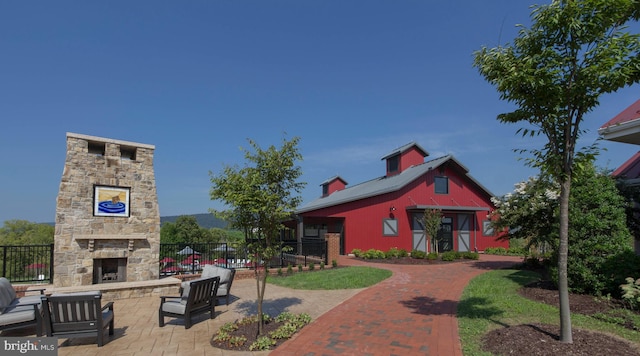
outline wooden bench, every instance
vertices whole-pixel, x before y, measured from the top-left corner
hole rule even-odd
[[[101,306],[102,293],[99,291],[92,292],[85,292],[53,295],[46,297],[42,297],[44,312],[44,323],[47,337],[75,338],[76,337],[96,337],[98,347],[104,346],[104,329],[108,328],[109,335],[114,335],[114,320],[113,301]]]

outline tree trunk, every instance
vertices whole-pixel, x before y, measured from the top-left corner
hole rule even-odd
[[[263,302],[263,293],[260,292],[265,288],[261,288],[261,278],[258,265],[256,264],[255,268],[255,272],[254,272],[256,280],[257,294],[258,297],[257,302],[258,326],[258,334],[262,336],[263,330],[262,310]]]
[[[568,280],[567,265],[568,261],[569,231],[569,200],[571,179],[570,177],[561,182],[560,203],[560,239],[558,261],[558,285],[560,312],[560,341],[563,343],[573,343],[569,299]]]

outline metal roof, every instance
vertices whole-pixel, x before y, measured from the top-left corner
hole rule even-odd
[[[395,149],[386,155],[381,158],[381,160],[384,160],[395,155],[402,153],[408,150],[413,147],[414,147],[422,153],[423,157],[429,156],[428,152],[415,142],[411,142]]]
[[[327,196],[319,198],[298,209],[295,213],[302,213],[346,203],[396,191],[402,188],[427,172],[440,166],[447,162],[451,161],[458,165],[468,178],[476,184],[481,189],[491,196],[494,195],[468,174],[468,169],[464,166],[451,155],[447,155],[423,163],[419,165],[409,167],[397,175],[380,177],[340,190],[334,192]]]
[[[638,100],[607,122],[597,131],[605,140],[634,144],[640,144],[640,100]]]

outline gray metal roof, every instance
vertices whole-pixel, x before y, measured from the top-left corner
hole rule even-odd
[[[336,175],[334,176],[329,178],[324,181],[320,184],[321,186],[329,183],[337,179],[343,181],[345,185],[349,183],[348,182],[338,175]]]
[[[381,158],[381,160],[384,160],[397,154],[403,153],[405,151],[413,147],[415,147],[420,151],[421,151],[424,157],[428,156],[429,155],[427,151],[418,144],[415,142],[411,142],[395,149],[386,155]]]
[[[464,166],[451,155],[446,155],[406,169],[399,174],[388,177],[384,176],[377,178],[334,192],[328,196],[319,198],[298,209],[295,213],[302,213],[367,198],[397,191],[421,176],[430,170],[434,169],[451,160],[460,167],[470,180],[492,197],[491,193],[468,174],[468,169]]]

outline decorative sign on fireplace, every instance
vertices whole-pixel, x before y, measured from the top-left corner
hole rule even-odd
[[[122,187],[98,185],[94,185],[94,199],[93,216],[100,216],[123,217],[130,217],[130,187]]]

